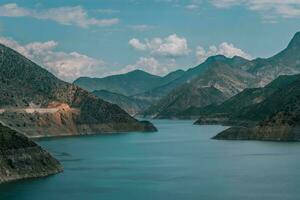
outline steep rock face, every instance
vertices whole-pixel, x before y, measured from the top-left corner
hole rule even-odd
[[[54,159],[51,155],[35,143],[24,136],[11,129],[0,124],[0,183],[15,180],[28,178],[43,177],[61,172],[63,170],[62,167],[58,161]]]
[[[0,115],[0,120],[4,120],[7,125],[7,113],[13,110],[12,115],[15,114],[14,109],[18,108],[25,109],[35,107],[43,109],[52,104],[66,104],[72,109],[69,114],[64,114],[69,116],[68,120],[72,121],[77,131],[73,134],[84,133],[100,133],[122,131],[144,131],[149,127],[130,116],[127,113],[117,106],[104,101],[98,98],[92,94],[74,85],[61,81],[47,71],[11,49],[0,44],[0,91],[1,95],[0,100],[0,108],[6,111],[5,115]],[[25,126],[11,126],[23,132],[26,132]],[[65,134],[65,127],[60,129],[56,129],[58,135]],[[9,123],[13,124],[18,124],[11,116]],[[35,135],[42,134],[32,129],[31,133]],[[29,116],[16,114],[20,117],[26,118]],[[51,124],[45,124],[44,127],[51,126]],[[46,114],[41,112],[39,115]],[[150,128],[151,131],[156,128]],[[32,127],[35,126],[33,121]],[[75,114],[72,113],[76,110]]]
[[[129,97],[124,95],[111,92],[104,90],[96,90],[98,91],[94,91],[93,94],[106,101],[110,103],[115,104],[119,106],[128,113],[133,116],[144,110],[150,106],[151,104],[146,101],[140,100],[141,99],[136,99],[133,97]]]
[[[257,81],[255,77],[251,74],[237,68],[233,65],[231,65],[232,59],[226,58],[224,57],[221,61],[218,59],[215,61],[208,60],[210,67],[203,74],[198,77],[194,79],[189,83],[175,89],[171,92],[165,97],[161,99],[158,103],[146,110],[143,114],[147,116],[154,116],[158,118],[165,118],[180,117],[180,113],[185,110],[191,107],[203,107],[207,106],[211,104],[219,104],[239,92],[248,87],[252,87],[257,86]]]

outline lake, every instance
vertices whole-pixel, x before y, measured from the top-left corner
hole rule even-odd
[[[299,199],[300,193],[300,143],[259,142],[255,141],[225,141],[211,140],[210,138],[225,128],[221,126],[200,126],[192,125],[192,121],[152,120],[159,130],[155,133],[130,133],[110,135],[101,135],[61,138],[44,139],[36,141],[61,161],[65,169],[63,173],[45,178],[20,181],[0,185],[0,199],[9,200],[95,200],[99,199],[108,200],[212,200],[245,200],[249,199],[280,200]]]

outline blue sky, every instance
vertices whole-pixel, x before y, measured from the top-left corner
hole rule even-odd
[[[31,0],[22,0],[10,1],[2,0],[0,6],[0,42],[13,48],[38,63],[64,80],[71,81],[80,76],[87,76],[100,77],[111,74],[121,73],[136,69],[142,69],[154,74],[163,75],[175,69],[185,69],[195,66],[211,55],[222,54],[228,56],[239,55],[247,58],[266,57],[273,55],[285,47],[293,35],[300,30],[300,0],[246,0],[125,0],[47,0],[43,1]]]

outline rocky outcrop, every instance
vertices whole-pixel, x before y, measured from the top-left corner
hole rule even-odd
[[[44,177],[50,175],[56,174],[63,171],[63,169],[59,162],[34,142],[30,140],[23,135],[7,127],[0,124],[0,183],[21,179],[29,178]]]

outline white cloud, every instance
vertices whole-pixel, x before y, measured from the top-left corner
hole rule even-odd
[[[148,57],[142,57],[133,65],[126,66],[130,69],[139,69],[144,70],[152,74],[159,75],[160,75],[164,74],[168,72],[168,70],[167,66],[162,66],[159,62],[159,61],[152,57],[146,58]]]
[[[121,12],[119,10],[107,9],[99,9],[95,10],[95,11],[102,14],[113,14]]]
[[[219,45],[220,46],[213,46],[215,45],[210,46],[206,51],[203,47],[199,46],[196,49],[196,56],[199,63],[201,63],[207,59],[208,57],[216,55],[223,55],[227,57],[239,56],[247,59],[251,59],[252,57],[248,54],[242,50],[236,47],[232,44],[225,42],[224,42]]]
[[[83,8],[79,6],[71,7],[62,7],[46,9],[39,10],[31,9],[20,7],[15,3],[11,3],[0,6],[0,16],[11,17],[30,17],[38,19],[51,20],[59,23],[65,25],[73,25],[85,28],[91,26],[109,26],[114,25],[119,23],[119,18],[103,19],[98,19],[89,17],[87,11],[83,9]]]
[[[250,10],[259,12],[263,17],[264,21],[266,21],[266,19],[271,19],[270,22],[275,22],[274,18],[299,18],[300,16],[300,0],[211,0],[212,4],[219,8],[226,8],[238,5],[242,5],[247,7]]]
[[[200,7],[196,4],[188,4],[190,5],[186,5],[185,8],[191,10],[195,10],[199,8]]]
[[[147,31],[153,28],[154,27],[149,25],[143,24],[139,25],[131,25],[128,27],[135,31],[141,31],[139,32]]]
[[[104,61],[92,58],[77,52],[73,52],[69,53],[65,52],[55,51],[55,47],[57,47],[58,43],[54,41],[40,42],[34,42],[24,45],[22,45],[15,41],[15,40],[3,37],[0,37],[0,43],[5,45],[17,51],[40,65],[60,78],[67,81],[72,81],[76,78],[83,76],[99,76],[103,75],[106,69],[106,64]]]
[[[129,41],[129,45],[133,47],[134,49],[138,50],[143,51],[147,49],[147,45],[140,42],[138,39],[134,38]]]
[[[131,46],[135,49],[141,51],[149,51],[152,55],[156,55],[170,57],[178,57],[186,55],[188,55],[190,51],[188,47],[187,41],[185,38],[177,36],[176,34],[172,34],[165,38],[159,38],[147,39],[143,42],[135,38],[131,39],[129,42],[130,46]]]
[[[240,3],[245,0],[239,0],[241,1],[237,0],[211,0],[211,3],[215,6],[219,8],[226,8],[236,5],[240,4]]]

